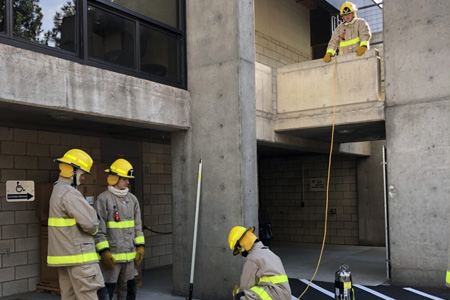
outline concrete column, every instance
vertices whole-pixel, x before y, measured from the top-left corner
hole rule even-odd
[[[425,1],[397,0],[384,2],[384,35],[386,71],[386,117],[389,206],[392,274],[393,284],[401,284],[444,287],[448,257],[450,206],[449,198],[450,192],[450,117],[450,57],[448,53],[450,46],[450,1],[446,0]]]
[[[382,153],[382,147],[387,142],[383,140],[370,142],[371,154],[369,157],[358,158],[357,168],[358,196],[359,244],[363,246],[385,246],[385,220],[384,199],[383,176]]]
[[[172,147],[174,224],[173,247],[173,285],[175,294],[187,295],[190,277],[192,241],[193,236],[198,164],[199,160],[203,159],[203,183],[200,210],[194,284],[194,297],[202,299],[229,299],[233,286],[239,282],[242,259],[238,257],[233,257],[227,242],[229,230],[235,225],[256,226],[258,209],[257,196],[255,82],[254,43],[254,15],[253,0],[236,0],[228,1],[196,0],[187,2],[187,39],[188,87],[191,97],[191,128],[186,132],[172,134]]]

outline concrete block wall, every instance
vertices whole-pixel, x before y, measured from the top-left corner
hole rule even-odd
[[[40,282],[39,231],[41,225],[39,221],[36,201],[30,202],[6,202],[6,180],[31,180],[37,183],[51,183],[57,180],[59,172],[57,164],[53,160],[61,156],[68,150],[72,148],[80,148],[90,154],[94,160],[94,164],[101,161],[101,137],[12,128],[0,127],[0,253],[8,250],[10,254],[0,254],[0,296],[1,297],[28,291],[36,291],[36,285]],[[143,204],[142,213],[144,217],[144,224],[154,230],[162,232],[172,231],[171,162],[171,149],[169,144],[161,144],[154,142],[142,142],[143,175]],[[165,265],[172,263],[172,235],[158,235],[145,230],[147,249],[143,268],[149,268]]]
[[[42,131],[0,127],[0,252],[4,253],[7,249],[10,254],[0,254],[0,296],[7,296],[21,292],[36,290],[36,286],[39,282],[39,231],[40,225],[37,215],[36,201],[30,202],[6,202],[6,180],[31,180],[37,183],[50,183],[56,180],[59,172],[57,165],[53,162],[54,158],[60,157],[68,150],[75,147],[83,149],[91,155],[94,160],[99,160],[100,139],[95,137],[55,133]]]
[[[272,68],[272,74],[273,78],[272,83],[273,107],[273,111],[276,112],[276,101],[277,97],[276,93],[277,89],[276,71],[278,67],[305,61],[312,59],[311,53],[304,53],[299,50],[287,45],[273,37],[256,30],[255,33],[255,61],[268,66]]]
[[[172,232],[173,223],[172,216],[172,207],[171,146],[168,144],[143,143],[143,170],[144,224],[152,230],[163,233]],[[145,269],[172,264],[172,234],[159,234],[145,230],[146,240],[146,251],[144,265]]]
[[[262,159],[259,164],[260,190],[260,207],[268,211],[273,228],[274,236],[273,242],[321,243],[323,238],[326,196],[326,191],[310,191],[310,179],[319,178],[326,180],[328,172],[328,156],[324,155],[308,156]],[[335,209],[337,214],[328,214],[327,243],[336,244],[359,245],[358,205],[357,192],[357,166],[355,157],[333,156],[329,189],[329,209]]]

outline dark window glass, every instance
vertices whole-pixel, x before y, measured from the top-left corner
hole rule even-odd
[[[179,80],[178,67],[180,63],[178,55],[178,38],[148,27],[141,26],[140,35],[140,43],[141,47],[140,52],[141,57],[140,62],[140,66],[141,72],[162,77],[174,82],[178,82]]]
[[[166,24],[174,27],[178,28],[178,9],[177,4],[179,0],[118,0],[107,0],[109,1],[141,14]]]
[[[5,9],[5,0],[0,0],[0,32],[6,31],[5,30],[5,18],[6,14]]]
[[[77,38],[76,29],[76,0],[13,0],[13,34],[18,37],[55,48],[67,50],[72,52],[76,52],[76,42]]]
[[[134,68],[135,38],[135,22],[129,20],[106,11],[89,5],[88,10],[88,57],[98,59],[114,64],[128,68]]]

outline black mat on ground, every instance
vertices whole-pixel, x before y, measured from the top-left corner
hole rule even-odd
[[[365,286],[364,287],[379,293],[383,295],[387,299],[391,298],[397,300],[420,300],[431,299],[428,297],[422,296],[409,291],[405,290],[403,286],[386,286]],[[433,288],[411,287],[419,291],[439,299],[445,300],[449,299],[449,289],[445,288]],[[310,286],[309,288],[301,300],[329,300],[334,299]],[[305,289],[307,285],[298,279],[293,278],[289,278],[289,283],[291,287],[292,295],[297,299]],[[383,298],[364,290],[354,286],[355,300],[379,300]],[[315,281],[313,281],[314,284],[329,292],[334,294],[334,283]]]

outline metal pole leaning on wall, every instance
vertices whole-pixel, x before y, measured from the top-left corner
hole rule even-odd
[[[196,250],[197,237],[198,221],[199,212],[200,196],[201,189],[202,175],[202,160],[200,160],[199,163],[198,177],[197,192],[196,203],[195,216],[194,229],[193,242],[193,246],[191,262],[191,272],[190,277],[189,294],[188,298],[185,299],[189,300],[192,300],[193,289],[194,275],[195,264]]]

